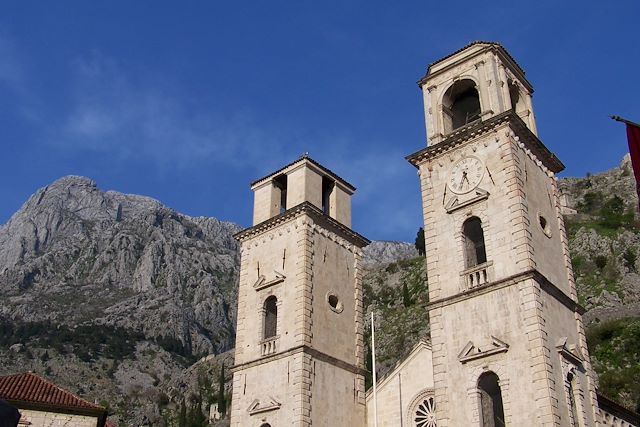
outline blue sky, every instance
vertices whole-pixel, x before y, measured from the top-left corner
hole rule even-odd
[[[535,88],[534,105],[540,138],[568,166],[564,176],[582,176],[615,167],[627,150],[623,126],[606,118],[612,113],[640,122],[638,1],[437,2],[431,1],[273,1],[248,2],[78,1],[50,2],[0,2],[0,224],[4,223],[35,190],[66,174],[85,175],[95,180],[101,189],[148,195],[179,211],[250,225],[252,196],[247,183],[299,157],[304,151],[358,187],[353,203],[354,229],[373,240],[413,240],[422,219],[416,173],[403,157],[426,146],[421,95],[416,83],[431,62],[475,40],[499,41],[514,55]]]

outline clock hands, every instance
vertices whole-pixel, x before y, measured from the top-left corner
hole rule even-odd
[[[469,181],[467,176],[467,172],[465,169],[462,174],[462,175],[459,186],[457,187],[460,189],[462,189],[463,182],[466,180],[468,185],[469,185]]]

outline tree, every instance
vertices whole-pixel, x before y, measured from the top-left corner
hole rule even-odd
[[[206,416],[202,413],[202,401],[200,396],[193,401],[190,409],[188,418],[187,423],[187,427],[203,427],[207,424],[207,420]]]
[[[222,363],[220,371],[219,382],[218,399],[218,410],[222,418],[224,418],[226,414],[226,403],[224,391],[225,391],[225,382],[224,363]]]
[[[408,287],[406,282],[403,282],[402,292],[403,296],[403,304],[405,308],[406,308],[410,307],[413,303]]]
[[[372,357],[373,357],[370,343],[368,338],[365,339],[366,345],[365,368],[366,369],[365,380],[365,390],[368,390],[372,386],[373,382],[373,375],[372,377],[373,370]]]
[[[183,397],[180,407],[180,410],[178,418],[178,427],[187,427],[187,426],[186,406],[185,401]]]
[[[419,254],[419,255],[424,256],[425,254],[425,245],[424,228],[420,227],[417,233],[417,235],[415,241],[415,246]]]

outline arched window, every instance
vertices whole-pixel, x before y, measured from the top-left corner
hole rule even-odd
[[[480,395],[481,423],[482,427],[505,427],[503,405],[501,391],[499,384],[499,378],[494,372],[486,372],[481,375],[478,382],[478,390]]]
[[[446,91],[443,98],[444,128],[445,133],[449,133],[454,130],[480,118],[481,108],[480,103],[479,94],[475,86],[475,82],[469,79],[464,79],[456,82]]]
[[[277,298],[274,296],[269,296],[264,303],[264,330],[263,339],[270,338],[276,336],[277,326]]]
[[[270,427],[272,426],[268,423],[265,423],[260,426],[261,427]]]
[[[483,263],[487,261],[484,238],[481,220],[476,217],[472,217],[464,222],[463,227],[465,262],[465,267],[470,268]]]
[[[570,416],[570,425],[573,427],[579,426],[579,416],[576,401],[576,396],[575,392],[576,388],[576,378],[573,372],[569,372],[567,376],[568,391],[568,396]]]

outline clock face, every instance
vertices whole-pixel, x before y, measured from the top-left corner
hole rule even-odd
[[[465,157],[455,163],[450,172],[448,181],[448,185],[451,191],[458,194],[463,194],[472,190],[481,182],[484,172],[484,166],[481,160],[475,157]]]

